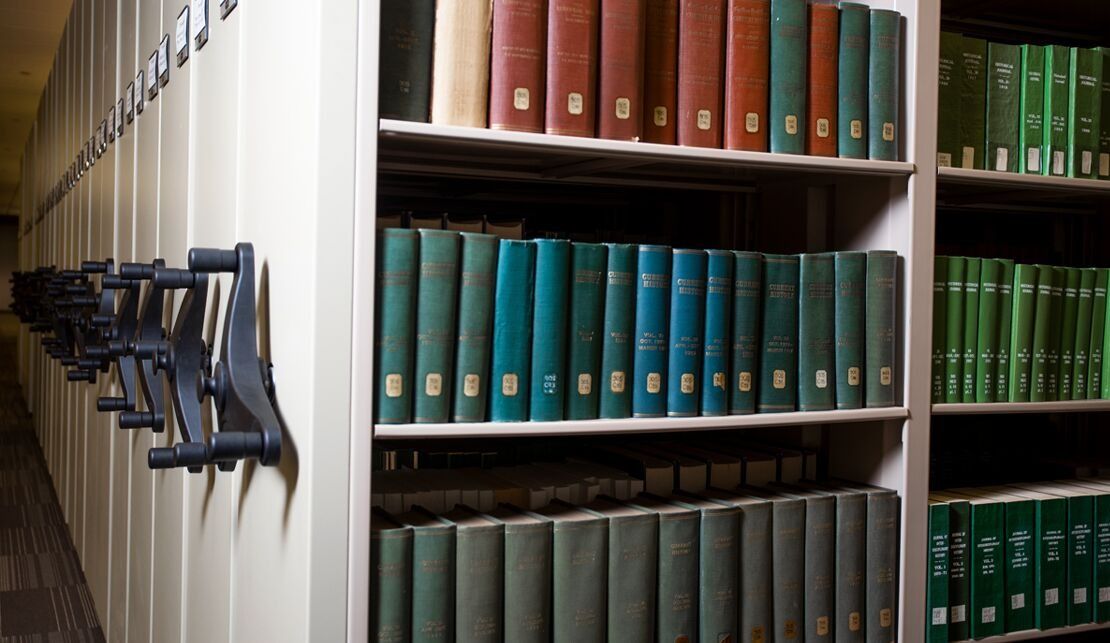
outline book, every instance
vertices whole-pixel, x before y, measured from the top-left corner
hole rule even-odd
[[[959,80],[960,93],[959,110],[960,152],[960,162],[958,166],[967,169],[985,169],[986,111],[986,82],[987,44],[984,40],[963,36],[961,40],[960,63],[958,67],[961,73]]]
[[[771,0],[770,15],[770,77],[769,128],[771,152],[800,154],[804,152],[806,113],[806,92],[807,0]]]
[[[1096,268],[1080,269],[1080,281],[1078,289],[1077,311],[1074,341],[1070,399],[1075,400],[1087,399],[1088,383],[1087,378],[1089,370],[1089,351],[1091,339],[1093,296],[1097,272]]]
[[[645,3],[641,0],[601,0],[598,96],[598,138],[638,141],[642,135],[645,23]]]
[[[998,283],[999,303],[999,316],[998,349],[996,353],[994,378],[996,384],[995,401],[1006,401],[1010,390],[1009,375],[1009,363],[1011,358],[1009,342],[1012,333],[1013,317],[1014,279],[1015,264],[1013,260],[1007,259],[999,259],[1001,266],[1000,278]]]
[[[1091,340],[1089,347],[1088,385],[1087,396],[1090,400],[1102,398],[1102,375],[1104,350],[1107,297],[1107,288],[1110,271],[1099,267],[1096,271],[1095,285],[1093,289],[1092,304]]]
[[[1092,597],[1095,622],[1102,623],[1110,621],[1110,482],[1101,478],[1085,478],[1077,480],[1059,481],[1078,489],[1086,490],[1093,498],[1094,515],[1092,531],[1094,568]]]
[[[945,403],[962,402],[963,362],[963,345],[966,297],[965,293],[968,259],[964,257],[949,257],[946,284],[945,365]]]
[[[1005,492],[1005,488],[990,487],[979,490],[991,497],[1004,501],[1004,540],[1004,611],[1003,620],[1006,633],[1028,630],[1034,627],[1035,617],[1033,604],[1035,600],[1035,541],[1033,537],[1035,530],[1035,502],[1030,498]]]
[[[762,295],[762,255],[754,252],[734,251],[734,286],[732,298],[731,333],[731,372],[733,380],[729,397],[729,414],[755,413],[756,405],[756,377],[760,347],[760,333],[759,326]]]
[[[703,250],[675,249],[673,253],[670,314],[667,395],[667,415],[673,417],[697,416],[701,394],[701,364],[704,347],[706,285],[706,254]]]
[[[933,292],[932,363],[931,380],[932,384],[931,399],[932,403],[942,403],[945,399],[945,341],[947,290],[948,257],[939,255],[934,257]]]
[[[460,234],[461,243],[460,275],[458,301],[458,324],[452,414],[453,422],[478,422],[485,421],[488,397],[492,323],[494,304],[494,282],[497,259],[498,240],[490,235],[464,232]]]
[[[1068,163],[1069,102],[1070,72],[1070,52],[1067,47],[1055,45],[1046,45],[1045,51],[1044,147],[1044,175],[1066,176]]]
[[[797,301],[799,260],[797,255],[782,255],[764,254],[763,258],[762,281],[761,333],[759,363],[759,377],[757,388],[758,412],[780,412],[795,411],[796,394],[798,311]]]
[[[628,505],[658,514],[659,530],[657,573],[656,635],[658,640],[673,641],[697,641],[698,606],[700,512],[695,508],[682,504],[674,503],[645,494],[632,499]]]
[[[431,120],[432,124],[486,127],[489,80],[489,67],[492,21],[492,1],[438,0],[436,4],[431,83]]]
[[[798,329],[798,411],[832,410],[836,405],[836,391],[835,340],[836,336],[834,295],[835,289],[834,253],[807,253],[800,256],[799,265],[799,278]]]
[[[678,0],[646,0],[645,17],[644,88],[642,124],[643,140],[647,142],[669,144],[676,144],[677,84],[678,54]]]
[[[677,144],[687,146],[719,148],[722,142],[723,68],[726,0],[678,0],[679,15],[678,22],[677,129]]]
[[[926,642],[931,643],[947,643],[949,639],[948,625],[949,589],[950,510],[947,502],[930,499],[928,511],[927,566],[928,580],[926,590]]]
[[[967,640],[970,635],[969,608],[971,600],[970,577],[972,567],[971,556],[971,509],[966,499],[936,494],[931,494],[930,499],[936,498],[947,503],[949,508],[949,606],[949,640]]]
[[[570,386],[566,394],[565,418],[569,420],[597,419],[599,394],[605,288],[603,280],[607,265],[607,249],[604,245],[575,242],[571,244],[571,273],[567,367]]]
[[[1110,48],[1100,46],[1099,50],[1102,56],[1102,75],[1100,91],[1100,103],[1099,112],[1100,116],[1098,170],[1098,178],[1103,180],[1110,179]],[[1102,118],[1101,114],[1108,114],[1106,118]]]
[[[377,257],[377,300],[376,307],[377,327],[375,415],[375,423],[406,423],[411,420],[412,402],[414,343],[413,331],[415,321],[419,247],[417,231],[391,228],[379,232],[379,251]]]
[[[805,129],[805,154],[824,156],[837,156],[838,122],[837,114],[838,102],[838,86],[839,8],[833,4],[809,4],[808,9],[808,43],[806,113],[808,120]]]
[[[739,619],[740,525],[741,515],[738,507],[691,495],[679,495],[673,502],[696,508],[700,513],[699,546],[698,629],[700,636],[698,640],[737,640]]]
[[[388,514],[378,507],[371,512],[370,537],[370,554],[371,566],[370,595],[372,599],[370,605],[369,626],[370,640],[376,643],[383,643],[400,640],[409,640],[411,629],[410,607],[412,595],[412,554],[413,534],[412,529],[397,522]]]
[[[1008,484],[1007,488],[1011,493],[1034,500],[1034,580],[1033,619],[1035,628],[1045,630],[1066,625],[1065,603],[1060,600],[1066,590],[1067,560],[1066,499]]]
[[[533,297],[533,281],[536,247],[534,242],[500,239],[494,305],[493,346],[491,361],[490,419],[495,422],[528,420],[528,404],[530,391]]]
[[[1050,372],[1050,361],[1053,302],[1052,293],[1054,277],[1054,271],[1051,266],[1035,265],[1037,272],[1034,324],[1033,323],[1030,401],[1039,402],[1048,400]]]
[[[864,360],[863,344],[866,271],[867,256],[865,252],[836,252],[834,256],[834,301],[835,367],[836,409],[862,408],[863,404],[863,382]]]
[[[448,231],[421,229],[419,233],[420,239],[419,274],[417,288],[416,325],[414,422],[447,422],[450,414],[450,394],[453,388],[454,359],[456,329],[455,320],[459,281],[459,234]]]
[[[492,41],[490,63],[489,125],[491,129],[531,132],[542,132],[544,128],[546,50],[547,46],[547,21],[546,0],[493,0],[492,21]]]
[[[532,421],[555,421],[563,419],[566,381],[567,312],[570,263],[570,241],[558,239],[536,239],[536,253],[531,368],[531,390],[529,404],[529,416]]]
[[[411,622],[412,640],[424,642],[453,639],[454,635],[455,548],[456,528],[454,524],[420,508],[394,516],[396,520],[412,529],[412,599]]]
[[[863,490],[867,493],[866,566],[866,620],[863,628],[869,642],[890,641],[897,638],[898,597],[897,574],[899,566],[899,532],[900,498],[894,490],[863,485],[843,485]]]
[[[1099,149],[1102,72],[1102,53],[1097,49],[1071,47],[1070,52],[1068,118],[1068,134],[1067,138],[1068,160],[1067,176],[1094,179],[1099,177],[1097,164]]]
[[[845,158],[867,158],[868,101],[868,82],[870,35],[870,17],[868,5],[852,2],[840,2],[840,11],[837,74],[838,107],[837,112],[837,142],[838,156]]]
[[[705,321],[703,334],[704,348],[701,377],[701,414],[709,417],[729,414],[729,349],[732,339],[730,329],[732,304],[734,256],[730,250],[707,250]]]
[[[994,380],[996,372],[995,364],[999,347],[998,335],[999,331],[999,298],[998,285],[1002,266],[999,260],[983,258],[980,262],[979,302],[977,327],[974,401],[981,403],[995,401],[996,384]]]
[[[865,308],[865,365],[864,380],[865,390],[864,403],[867,408],[895,406],[895,391],[896,357],[895,353],[896,295],[895,291],[898,256],[894,251],[873,250],[867,252]]]
[[[838,642],[862,643],[865,639],[864,620],[867,593],[867,495],[858,489],[804,483],[801,487],[817,490],[834,497],[836,501],[835,554],[835,615],[832,621],[835,634],[834,640]]]
[[[430,91],[430,72],[432,64],[432,40],[435,18],[435,0],[387,0],[381,4],[380,19],[379,112],[379,118],[424,122],[428,121]]]
[[[1023,44],[1021,48],[1020,105],[1019,110],[1021,121],[1019,132],[1019,145],[1020,153],[1019,168],[1022,173],[1033,174],[1042,174],[1042,167],[1045,121],[1045,48],[1039,45]]]
[[[727,149],[758,151],[768,151],[768,125],[770,57],[770,0],[730,0],[727,7],[725,64],[724,133],[723,146]]]
[[[1017,264],[1014,271],[1011,333],[1008,339],[1009,365],[1009,387],[1006,399],[1011,402],[1027,402],[1031,400],[1034,333],[1034,324],[1037,296],[1038,267],[1027,264]]]
[[[884,9],[872,9],[870,13],[870,35],[868,84],[869,90],[868,123],[868,159],[899,160],[899,106],[901,51],[901,15],[896,11]]]
[[[1006,172],[1017,172],[1019,168],[1019,132],[1021,120],[1021,47],[991,41],[988,45],[986,142],[986,155],[987,169]]]
[[[599,498],[581,509],[608,519],[608,543],[607,634],[605,641],[633,643],[652,639],[654,631],[657,581],[657,565],[659,538],[659,517],[657,513],[620,504],[613,499]]]
[[[551,617],[552,550],[552,523],[536,514],[503,505],[488,514],[503,524],[504,536],[504,640],[521,641],[528,643],[546,643],[549,639],[552,626]]]
[[[805,556],[804,609],[805,621],[801,629],[804,634],[804,640],[817,642],[833,640],[833,618],[835,611],[835,587],[836,573],[835,554],[836,501],[834,497],[817,491],[788,486],[783,486],[783,494],[802,498],[805,503],[805,532],[804,536]]]
[[[632,413],[632,393],[629,385],[632,374],[632,367],[636,277],[636,247],[629,244],[606,244],[608,251],[605,290],[604,319],[603,326],[599,404],[599,418],[619,418],[630,417]]]
[[[638,250],[635,331],[632,408],[634,417],[661,417],[666,414],[667,390],[667,359],[669,351],[668,329],[671,277],[671,247],[655,245],[639,245]]]
[[[1064,292],[1067,280],[1067,269],[1058,267],[1052,267],[1052,282],[1050,308],[1050,329],[1048,341],[1046,389],[1046,400],[1055,401],[1059,399],[1060,383],[1061,338],[1064,332],[1063,323],[1065,302]]]
[[[981,638],[1004,633],[1004,550],[1003,529],[1005,508],[1002,502],[988,498],[967,497],[971,518],[970,525],[970,638]]]
[[[805,617],[804,612],[805,564],[805,530],[806,508],[803,499],[774,494],[768,494],[772,501],[772,593],[773,631],[772,640],[790,640],[804,636]]]
[[[594,136],[597,112],[598,42],[598,18],[599,0],[548,0],[545,132],[551,134],[590,137]]]
[[[455,598],[455,640],[461,642],[500,640],[503,634],[502,623],[504,579],[504,523],[466,506],[460,505],[441,516],[456,525]]]
[[[964,297],[962,388],[962,402],[969,403],[975,401],[975,385],[977,374],[976,370],[978,349],[977,343],[979,302],[980,298],[979,287],[981,275],[981,258],[967,258],[967,268],[963,291]]]
[[[536,512],[553,520],[553,543],[552,640],[605,641],[607,628],[608,518],[562,503],[554,503]]]
[[[937,167],[961,167],[961,140],[960,121],[963,37],[959,34],[941,30],[939,46],[938,83]]]

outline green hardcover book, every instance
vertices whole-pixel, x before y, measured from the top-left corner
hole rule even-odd
[[[971,565],[971,512],[969,503],[965,499],[942,496],[937,496],[948,503],[950,528],[949,541],[949,636],[951,641],[961,641],[970,638],[969,608],[971,599],[970,579]]]
[[[658,567],[656,641],[696,641],[698,620],[699,544],[700,514],[696,509],[671,503],[659,498],[648,495],[639,495],[628,505],[659,514]]]
[[[938,78],[938,122],[937,163],[938,167],[949,167],[958,166],[961,158],[960,143],[960,124],[961,86],[963,37],[959,34],[942,31],[940,35]]]
[[[1073,355],[1073,374],[1071,380],[1071,400],[1077,400],[1087,399],[1089,364],[1089,354],[1093,314],[1093,296],[1098,270],[1093,268],[1081,269],[1081,274],[1078,295],[1077,317]]]
[[[455,318],[459,279],[459,234],[451,231],[420,229],[420,253],[418,286],[417,290],[415,371],[414,422],[429,423],[447,422],[450,415],[450,394],[452,390],[453,362],[455,347]]]
[[[986,150],[987,168],[997,171],[1019,172],[1019,131],[1021,123],[1021,50],[1020,46],[989,42],[988,47]]]
[[[808,35],[807,26],[807,0],[771,0],[770,5],[770,132],[770,151],[774,153],[789,153],[800,154],[804,152],[806,113],[806,62]]]
[[[731,336],[731,370],[733,383],[730,387],[729,414],[750,414],[756,411],[756,377],[759,353],[761,349],[759,324],[761,311],[762,271],[762,254],[753,252],[734,251],[734,285],[732,303]]]
[[[599,417],[608,419],[632,417],[631,383],[635,301],[636,246],[629,244],[606,244],[608,248],[608,267],[606,275],[605,300],[599,405]]]
[[[376,314],[377,318],[377,334],[375,412],[375,423],[406,423],[411,420],[412,404],[413,332],[416,309],[416,283],[419,249],[419,238],[415,230],[389,228],[379,231],[378,274]]]
[[[805,551],[805,502],[799,498],[780,495],[768,495],[772,501],[772,526],[773,530],[772,545],[772,604],[774,628],[771,640],[793,640],[804,636],[803,628],[805,621],[804,609]]]
[[[1011,402],[1030,402],[1032,378],[1034,319],[1036,307],[1036,291],[1038,272],[1037,267],[1029,264],[1016,264],[1014,272],[1011,321],[1011,331],[1009,339],[1009,385],[1007,399]]]
[[[537,510],[538,514],[548,517],[553,521],[553,542],[552,641],[604,642],[607,634],[608,519],[559,502]]]
[[[494,283],[499,239],[491,235],[463,232],[461,236],[461,277],[459,285],[458,326],[452,417],[454,422],[480,422],[486,420],[489,379],[489,362],[491,354]]]
[[[1034,564],[1034,589],[1033,593],[1034,625],[1037,629],[1046,630],[1067,625],[1065,606],[1061,599],[1067,588],[1067,499],[1009,484],[1009,492],[1031,499],[1035,503]]]
[[[1047,401],[1050,370],[1049,363],[1050,341],[1052,330],[1052,314],[1053,308],[1052,287],[1054,279],[1054,269],[1050,266],[1039,265],[1033,267],[1037,274],[1036,280],[1035,311],[1033,330],[1030,384],[1030,401],[1035,402]]]
[[[1064,498],[1067,503],[1067,591],[1062,598],[1066,605],[1067,625],[1075,626],[1089,623],[1093,621],[1092,592],[1094,584],[1094,497],[1086,490],[1077,489],[1065,484],[1044,483],[1033,485],[1019,485],[1025,488]]]
[[[817,643],[833,640],[833,617],[835,609],[835,548],[836,500],[834,496],[808,489],[776,483],[770,486],[786,496],[799,498],[805,502],[804,561],[804,623],[801,629],[807,643]]]
[[[1076,488],[1088,490],[1093,497],[1094,513],[1093,527],[1094,553],[1094,586],[1092,592],[1094,604],[1094,618],[1096,622],[1103,623],[1110,621],[1110,483],[1103,479],[1086,478],[1066,482]]]
[[[1091,340],[1089,350],[1088,399],[1098,399],[1102,397],[1102,374],[1104,350],[1107,295],[1107,286],[1110,279],[1110,270],[1099,268],[1096,272],[1096,279],[1093,291],[1092,306]]]
[[[835,294],[834,298],[835,320],[835,361],[836,409],[856,409],[863,407],[863,392],[864,348],[863,343],[866,271],[866,252],[836,252],[834,262]]]
[[[865,639],[864,616],[866,610],[867,588],[867,494],[856,489],[801,483],[801,487],[818,491],[831,495],[836,500],[835,555],[835,612],[830,626],[834,629],[834,640],[838,642],[862,643]]]
[[[1034,586],[1035,544],[1033,535],[1035,530],[1035,504],[1033,500],[1005,492],[1005,488],[991,487],[972,491],[979,492],[985,496],[1004,501],[1004,582],[1005,586],[1004,601],[1004,624],[1006,633],[1028,630],[1034,626]]]
[[[1066,268],[1066,280],[1063,295],[1063,305],[1060,330],[1059,334],[1060,340],[1059,358],[1057,380],[1059,400],[1070,400],[1072,393],[1072,378],[1074,371],[1075,345],[1077,330],[1079,298],[1079,291],[1083,272],[1077,268]]]
[[[898,257],[895,251],[873,250],[867,252],[867,265],[865,307],[865,406],[869,408],[891,406],[895,404],[896,359],[895,351],[896,297],[895,291]]]
[[[548,643],[551,633],[552,533],[551,522],[535,514],[501,506],[488,514],[504,524],[504,640],[531,643]]]
[[[963,350],[962,381],[961,394],[963,403],[975,402],[975,386],[977,375],[978,329],[980,294],[979,288],[980,284],[982,259],[977,258],[968,258],[964,289]]]
[[[865,631],[869,643],[886,643],[897,639],[898,600],[899,534],[900,498],[894,490],[867,487],[867,542],[866,583],[867,587]]]
[[[870,13],[870,45],[869,52],[868,159],[897,160],[899,145],[899,104],[901,57],[901,15],[896,11],[884,9],[872,9]]]
[[[1042,174],[1043,166],[1045,79],[1045,47],[1037,45],[1021,44],[1020,133],[1020,172],[1030,174]]]
[[[1052,284],[1050,306],[1050,332],[1048,340],[1048,352],[1046,398],[1049,402],[1059,400],[1060,382],[1061,337],[1064,332],[1063,326],[1064,306],[1064,291],[1067,279],[1067,268],[1053,267]]]
[[[979,302],[977,327],[974,401],[979,403],[994,402],[997,388],[994,378],[997,372],[996,361],[999,348],[999,299],[998,284],[1001,276],[1002,264],[999,260],[983,258],[981,263],[979,290]]]
[[[928,580],[926,591],[926,642],[931,643],[947,643],[949,639],[948,623],[949,593],[949,562],[950,510],[947,502],[930,500],[928,514],[927,568]]]
[[[966,302],[965,290],[968,259],[964,257],[949,257],[947,275],[945,286],[946,295],[945,316],[945,403],[956,403],[962,401],[963,366],[964,314]]]
[[[582,509],[606,517],[609,523],[607,641],[611,643],[636,643],[652,639],[654,633],[657,578],[657,549],[659,542],[659,514],[623,505],[612,499],[599,498]]]
[[[802,411],[831,410],[835,407],[835,352],[834,255],[830,253],[807,253],[800,256],[798,388],[798,409]]]
[[[491,359],[490,420],[496,422],[528,420],[528,404],[530,389],[533,295],[536,246],[534,242],[505,239],[500,239],[499,244],[497,275],[495,288],[493,346]]]
[[[607,265],[607,248],[601,244],[576,243],[571,245],[571,275],[568,344],[569,351],[567,368],[570,386],[566,393],[565,417],[569,420],[598,419],[598,386],[600,377],[605,289],[604,279]]]
[[[961,40],[960,89],[960,167],[967,169],[985,169],[986,113],[986,84],[987,43],[983,40],[964,36]]]
[[[422,122],[428,121],[435,12],[435,3],[431,0],[387,0],[381,4],[380,29],[379,113],[381,118],[397,119]]]
[[[413,529],[412,557],[412,602],[411,621],[412,641],[424,642],[454,640],[455,549],[456,529],[454,524],[419,508],[396,516],[397,521]]]
[[[1043,166],[1045,175],[1067,176],[1069,105],[1070,50],[1065,46],[1048,45],[1045,49],[1045,78]]]
[[[931,402],[936,403],[941,403],[945,401],[945,371],[946,367],[945,352],[946,307],[947,299],[946,283],[948,271],[948,256],[936,256],[934,260],[933,293],[932,363],[932,380]]]
[[[499,641],[502,637],[503,589],[504,577],[503,540],[504,526],[501,522],[467,507],[460,505],[442,516],[456,525],[455,642]]]
[[[1068,177],[1098,179],[1098,167],[1102,74],[1102,55],[1100,50],[1074,47],[1070,49],[1068,132]]]
[[[977,639],[1004,633],[1003,613],[1004,609],[1004,504],[995,500],[973,497],[968,499],[971,517],[970,558],[971,562],[970,585],[970,637]]]
[[[413,534],[412,529],[400,524],[379,508],[372,510],[370,530],[371,566],[369,631],[371,641],[375,643],[390,643],[410,640],[411,629],[410,610],[412,594],[412,556]]]
[[[699,509],[701,516],[699,539],[699,622],[698,626],[699,640],[713,640],[718,641],[737,640],[739,616],[739,579],[740,561],[739,557],[740,513],[739,508],[705,498],[679,494],[675,503]]]
[[[1015,264],[1011,259],[1000,259],[1001,271],[998,285],[999,299],[999,319],[998,348],[995,361],[995,380],[996,386],[995,401],[1006,401],[1010,389],[1009,374],[1010,353],[1009,340],[1012,331],[1013,297],[1013,291]]]
[[[783,412],[795,410],[797,361],[796,351],[798,331],[798,297],[799,261],[797,255],[774,255],[768,254],[763,256],[762,279],[761,353],[759,357],[758,412]]]
[[[839,158],[867,158],[868,65],[870,20],[868,5],[852,2],[839,2],[840,9],[837,88],[838,93],[837,125],[839,134],[837,140]]]
[[[570,241],[558,239],[539,239],[535,241],[536,251],[531,370],[530,419],[534,421],[556,421],[564,419],[566,366],[568,283],[570,260]]]
[[[1098,177],[1101,181],[1110,179],[1110,47],[1100,47],[1103,71],[1100,92],[1100,112],[1098,173]]]

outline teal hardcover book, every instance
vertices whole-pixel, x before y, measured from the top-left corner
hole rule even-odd
[[[835,407],[835,359],[834,338],[835,334],[834,303],[834,255],[830,253],[807,253],[800,256],[800,268],[798,364],[798,409],[802,411],[831,410]]]
[[[806,113],[806,69],[808,36],[807,25],[807,0],[771,0],[770,67],[770,151],[774,153],[789,153],[800,154],[804,152]]]
[[[488,514],[504,524],[504,606],[503,621],[505,641],[519,641],[523,643],[549,643],[551,630],[552,540],[552,522],[543,517],[505,504]]]
[[[370,595],[375,599],[370,603],[369,618],[369,641],[376,643],[387,643],[395,641],[409,641],[411,632],[412,564],[413,530],[397,522],[387,513],[378,507],[372,510],[370,525]]]
[[[638,250],[635,330],[634,339],[633,393],[632,406],[634,417],[662,417],[666,415],[667,403],[666,383],[667,379],[667,359],[669,350],[668,329],[671,277],[671,247],[652,245],[641,245]]]
[[[529,416],[532,421],[557,421],[563,419],[566,381],[567,309],[569,291],[570,241],[558,239],[537,239],[536,244],[536,269],[533,316],[531,390],[529,406]]]
[[[531,350],[533,295],[533,278],[535,267],[535,242],[503,239],[499,241],[499,249],[494,308],[493,351],[491,363],[490,419],[496,422],[528,420],[528,404]]]
[[[700,397],[700,380],[705,324],[706,268],[707,261],[705,252],[701,250],[676,249],[673,253],[669,336],[670,340],[668,363],[668,392],[667,415],[674,417],[697,416]]]
[[[764,258],[762,287],[763,301],[760,327],[761,331],[760,375],[757,388],[759,412],[787,412],[796,410],[797,381],[798,301],[799,261],[797,255],[778,255],[766,254]]]
[[[415,311],[419,239],[415,230],[387,229],[381,231],[378,258],[377,313],[377,334],[375,416],[375,423],[407,423],[411,420],[412,404],[413,334]]]
[[[734,251],[734,267],[731,330],[731,380],[729,400],[729,414],[747,414],[755,412],[758,359],[760,348],[759,324],[761,307],[762,269],[762,255],[756,252]]]
[[[412,558],[412,605],[411,616],[412,642],[417,643],[431,643],[454,639],[455,564],[456,525],[420,508],[414,506],[413,510],[396,516],[396,520],[413,529]]]
[[[497,258],[498,240],[492,235],[462,232],[461,277],[459,286],[458,324],[452,418],[454,422],[478,422],[485,421],[488,398],[492,321],[494,302],[494,282]]]
[[[715,416],[729,414],[729,347],[731,342],[730,325],[734,259],[732,251],[708,250],[707,255],[707,272],[705,313],[704,348],[701,383],[701,414]]]
[[[566,420],[598,419],[598,390],[602,345],[602,332],[605,286],[603,281],[607,265],[606,247],[598,244],[573,243],[571,249],[570,323],[568,342],[569,353],[567,370],[570,381],[569,389],[566,393]]]
[[[865,394],[864,401],[867,408],[891,406],[895,404],[896,359],[895,350],[896,297],[896,279],[898,256],[894,251],[873,250],[867,252],[865,322],[865,370],[864,374]]]
[[[457,232],[421,229],[419,271],[417,295],[415,376],[414,421],[420,423],[447,422],[450,415],[450,394],[452,389],[453,363],[455,344],[455,319],[458,288],[459,252],[459,236]]]
[[[851,2],[840,2],[840,10],[838,60],[838,155],[843,158],[867,159],[868,100],[868,58],[870,42],[870,14],[867,5]]]
[[[631,386],[636,285],[636,267],[637,255],[636,246],[629,244],[606,244],[608,249],[602,346],[601,379],[599,383],[599,418],[629,418],[632,413],[632,395]]]
[[[899,152],[899,119],[898,115],[901,54],[901,15],[895,11],[883,9],[871,9],[870,16],[868,139],[868,159],[897,160]]]
[[[504,523],[463,505],[459,505],[442,516],[456,524],[455,598],[455,643],[476,643],[501,640],[503,632],[504,550]]]

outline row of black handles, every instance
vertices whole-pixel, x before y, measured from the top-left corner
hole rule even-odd
[[[234,250],[193,248],[188,253],[188,269],[168,268],[160,258],[149,264],[121,263],[117,272],[113,260],[83,262],[79,270],[58,270],[52,266],[12,275],[13,310],[33,332],[42,334],[41,344],[50,356],[69,368],[68,381],[95,383],[99,373],[108,374],[114,364],[123,396],[98,398],[98,412],[117,412],[120,429],[149,428],[156,432],[165,431],[165,381],[181,438],[173,447],[150,448],[147,463],[152,470],[185,467],[194,474],[215,463],[221,471],[233,471],[238,460],[257,459],[262,465],[275,466],[281,458],[282,431],[276,409],[271,365],[259,357],[257,345],[254,252],[251,243],[238,243]],[[210,276],[214,273],[234,273],[228,300],[219,358],[216,364],[203,336]],[[169,333],[162,324],[166,290],[184,290],[184,297]],[[202,424],[203,406],[211,397],[219,426],[205,439]],[[136,409],[136,376],[147,410]]]

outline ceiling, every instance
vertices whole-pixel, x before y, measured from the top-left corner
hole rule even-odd
[[[43,87],[49,74],[62,32],[72,4],[72,0],[0,0],[0,216],[18,215],[19,205],[20,162],[25,144],[35,116]]]

